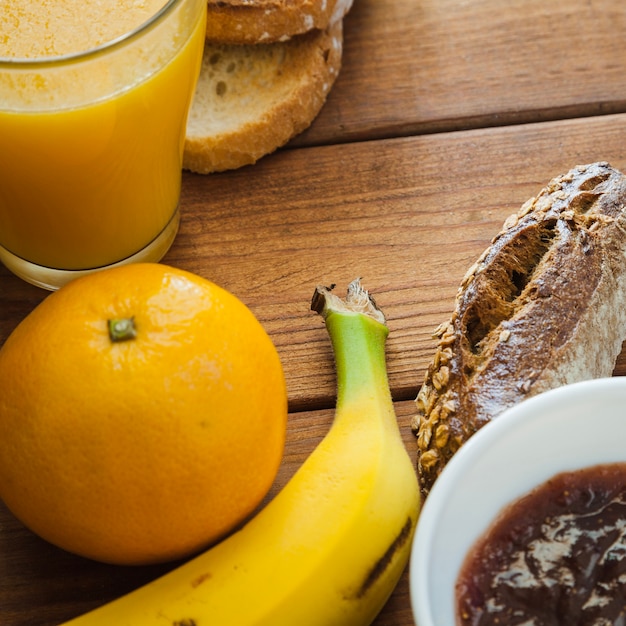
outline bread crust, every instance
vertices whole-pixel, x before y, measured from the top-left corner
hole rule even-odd
[[[206,43],[201,74],[189,117],[183,156],[183,168],[196,173],[205,174],[233,169],[251,164],[282,146],[310,125],[321,109],[341,67],[342,49],[342,22],[338,21],[324,31],[313,31],[284,42],[270,44],[234,45]]]
[[[332,24],[342,20],[351,8],[353,0],[208,0],[207,39],[214,43],[245,44],[267,43],[285,41],[294,36],[314,30],[325,30]]]
[[[577,167],[556,178],[505,222],[503,228],[461,281],[452,317],[435,331],[439,343],[416,400],[417,412],[412,425],[418,442],[418,470],[423,496],[427,494],[448,460],[471,435],[507,408],[531,396],[568,383],[611,375],[626,335],[626,177],[605,162]]]

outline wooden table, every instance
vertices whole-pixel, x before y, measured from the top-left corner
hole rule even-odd
[[[274,339],[282,358],[288,383],[290,424],[284,463],[272,493],[276,493],[325,433],[333,416],[335,381],[330,345],[321,319],[308,309],[315,284],[336,283],[342,292],[349,281],[359,275],[386,313],[391,332],[388,342],[389,375],[400,424],[409,453],[415,456],[415,443],[409,427],[414,399],[433,350],[432,329],[449,316],[460,279],[510,214],[554,176],[577,164],[603,160],[626,170],[626,3],[609,0],[358,0],[345,21],[343,70],[315,124],[286,148],[250,167],[217,176],[184,175],[181,232],[164,262],[199,273],[232,291],[250,306]],[[101,565],[65,554],[33,536],[0,507],[0,623],[4,626],[46,626],[56,624],[113,598],[167,570],[168,566],[128,569]],[[0,269],[0,342],[46,294]],[[408,626],[412,624],[406,573],[375,626]],[[626,375],[626,355],[622,353],[614,373]]]

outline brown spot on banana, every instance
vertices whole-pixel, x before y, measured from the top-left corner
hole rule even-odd
[[[398,534],[380,558],[376,562],[367,575],[354,596],[357,599],[364,597],[370,589],[382,576],[388,568],[397,552],[410,540],[415,521],[409,516]]]
[[[191,584],[192,588],[196,588],[207,580],[211,578],[213,576],[209,573],[207,572],[200,575],[192,581],[191,580]],[[188,626],[185,624],[181,624],[180,626]],[[179,626],[178,623],[176,626]]]

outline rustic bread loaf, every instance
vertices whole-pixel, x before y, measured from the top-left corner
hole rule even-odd
[[[239,45],[217,44],[206,41],[200,77],[187,123],[183,162],[184,169],[203,174],[232,169],[251,164],[280,147],[309,126],[321,109],[341,67],[343,36],[341,20],[332,24],[325,30],[314,30],[286,41],[269,44]]]
[[[462,279],[451,318],[435,331],[439,343],[417,398],[417,413],[412,425],[418,443],[418,471],[424,496],[455,451],[481,427],[509,407],[526,398],[567,383],[611,375],[626,335],[626,177],[605,162],[576,167],[553,181],[506,221],[502,230]]]
[[[207,39],[213,42],[243,44],[267,43],[286,40],[292,37],[315,29],[326,30],[330,24],[340,21],[351,8],[352,0],[208,0]]]

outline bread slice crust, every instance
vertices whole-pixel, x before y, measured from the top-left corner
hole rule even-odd
[[[314,30],[325,30],[332,24],[342,20],[351,8],[353,0],[208,0],[207,39],[215,43],[246,44],[267,43],[285,41],[290,38]]]
[[[626,177],[605,162],[579,166],[551,181],[537,196],[527,201],[517,214],[511,216],[461,282],[451,318],[437,329],[438,346],[416,400],[417,412],[412,425],[418,442],[418,469],[423,495],[427,494],[448,460],[471,435],[507,408],[531,396],[568,383],[611,375],[626,335]]]
[[[320,111],[340,71],[343,45],[342,20],[323,31],[315,30],[286,41],[271,44],[235,45],[206,42],[200,77],[187,123],[183,160],[183,168],[196,173],[205,174],[233,169],[251,164],[282,146],[309,126]]]

